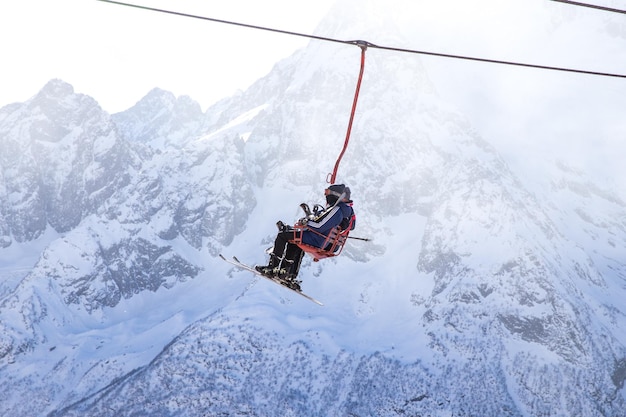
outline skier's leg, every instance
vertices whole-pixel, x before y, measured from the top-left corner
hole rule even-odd
[[[293,233],[289,232],[281,232],[277,234],[272,252],[270,254],[270,259],[268,265],[264,266],[256,266],[255,269],[265,275],[274,275],[274,271],[281,268],[281,264],[283,260],[287,248],[288,240],[293,237]]]
[[[301,281],[297,280],[297,277],[300,265],[304,253],[296,244],[288,243],[286,250],[285,255],[280,268],[276,269],[277,275],[283,282],[288,287],[297,291],[301,291],[300,285]]]
[[[290,264],[284,266],[290,266],[287,269],[286,267],[289,278],[295,279],[298,274],[302,258],[304,254],[303,250],[296,245],[290,243],[287,247],[285,256],[285,260]]]

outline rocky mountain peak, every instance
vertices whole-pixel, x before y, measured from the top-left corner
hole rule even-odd
[[[180,147],[200,134],[200,127],[204,119],[204,115],[198,103],[187,96],[175,97],[173,93],[156,88],[151,91],[135,105],[128,110],[112,115],[119,130],[126,139],[130,141],[145,144],[154,149],[161,149],[168,146]]]

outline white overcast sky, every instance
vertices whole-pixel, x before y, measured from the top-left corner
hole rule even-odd
[[[230,95],[238,89],[244,89],[270,71],[274,63],[307,44],[307,39],[126,7],[93,0],[17,0],[0,2],[0,107],[13,102],[23,102],[37,93],[50,79],[59,78],[73,85],[76,91],[94,97],[106,111],[113,113],[128,109],[155,86],[178,95],[188,95],[200,103],[203,109],[219,99]],[[138,0],[127,2],[158,8],[311,34],[335,0],[318,0],[306,3],[290,0]]]
[[[188,95],[200,103],[203,109],[216,101],[250,85],[271,70],[274,64],[308,43],[307,39],[132,8],[93,0],[8,0],[0,3],[0,107],[13,102],[22,102],[33,96],[52,78],[59,78],[73,85],[76,91],[94,97],[106,111],[113,113],[128,109],[155,86],[179,95]],[[433,32],[415,44],[398,46],[463,54],[485,55],[496,54],[495,58],[526,59],[521,48],[480,49],[501,37],[507,40],[507,32],[513,33],[505,16],[531,9],[524,1],[493,2],[478,0],[474,4],[456,1],[436,2],[421,1],[418,11],[402,11],[406,15],[415,18],[428,13]],[[312,33],[336,0],[319,0],[307,2],[287,0],[128,0],[129,3],[304,33]],[[559,55],[555,61],[593,69],[605,69],[601,62],[568,62]],[[572,56],[585,57],[579,43],[572,45]],[[626,0],[604,0],[613,7],[626,7]],[[460,67],[458,62],[444,61],[442,65]],[[602,12],[588,11],[591,15],[604,16]],[[479,26],[486,27],[481,33],[475,29]],[[443,38],[452,37],[447,46]],[[564,10],[574,7],[563,5]],[[562,51],[551,51],[560,55]]]

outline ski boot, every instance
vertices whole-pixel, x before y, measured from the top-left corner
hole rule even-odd
[[[273,277],[274,275],[274,268],[272,268],[268,266],[260,265],[258,265],[254,267],[256,271],[265,276],[269,277]]]
[[[297,280],[295,276],[288,276],[290,277],[286,279],[287,285],[288,287],[296,291],[301,292],[302,290],[300,284],[301,284],[301,280]]]
[[[282,268],[278,271],[276,277],[286,286],[292,289],[297,291],[301,291],[300,285],[301,281],[297,280],[297,274],[293,274],[293,267],[294,261],[292,260],[285,259],[283,263],[289,265],[289,269]]]
[[[258,265],[254,267],[256,271],[265,276],[272,278],[276,276],[278,272],[279,268],[280,260],[277,256],[272,253],[269,253],[270,257],[269,264],[267,265]]]
[[[298,281],[295,275],[287,273],[286,274],[286,270],[285,273],[280,274],[277,276],[280,281],[282,285],[284,285],[293,290],[300,292],[302,291],[300,286],[301,282],[299,279]]]

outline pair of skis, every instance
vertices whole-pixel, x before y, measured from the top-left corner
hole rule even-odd
[[[310,296],[302,292],[289,287],[282,281],[280,279],[265,275],[262,274],[253,267],[245,264],[238,260],[237,257],[232,257],[232,259],[229,259],[224,256],[220,254],[221,259],[240,269],[248,271],[258,276],[262,277],[307,299],[321,306],[324,306],[321,302]]]

